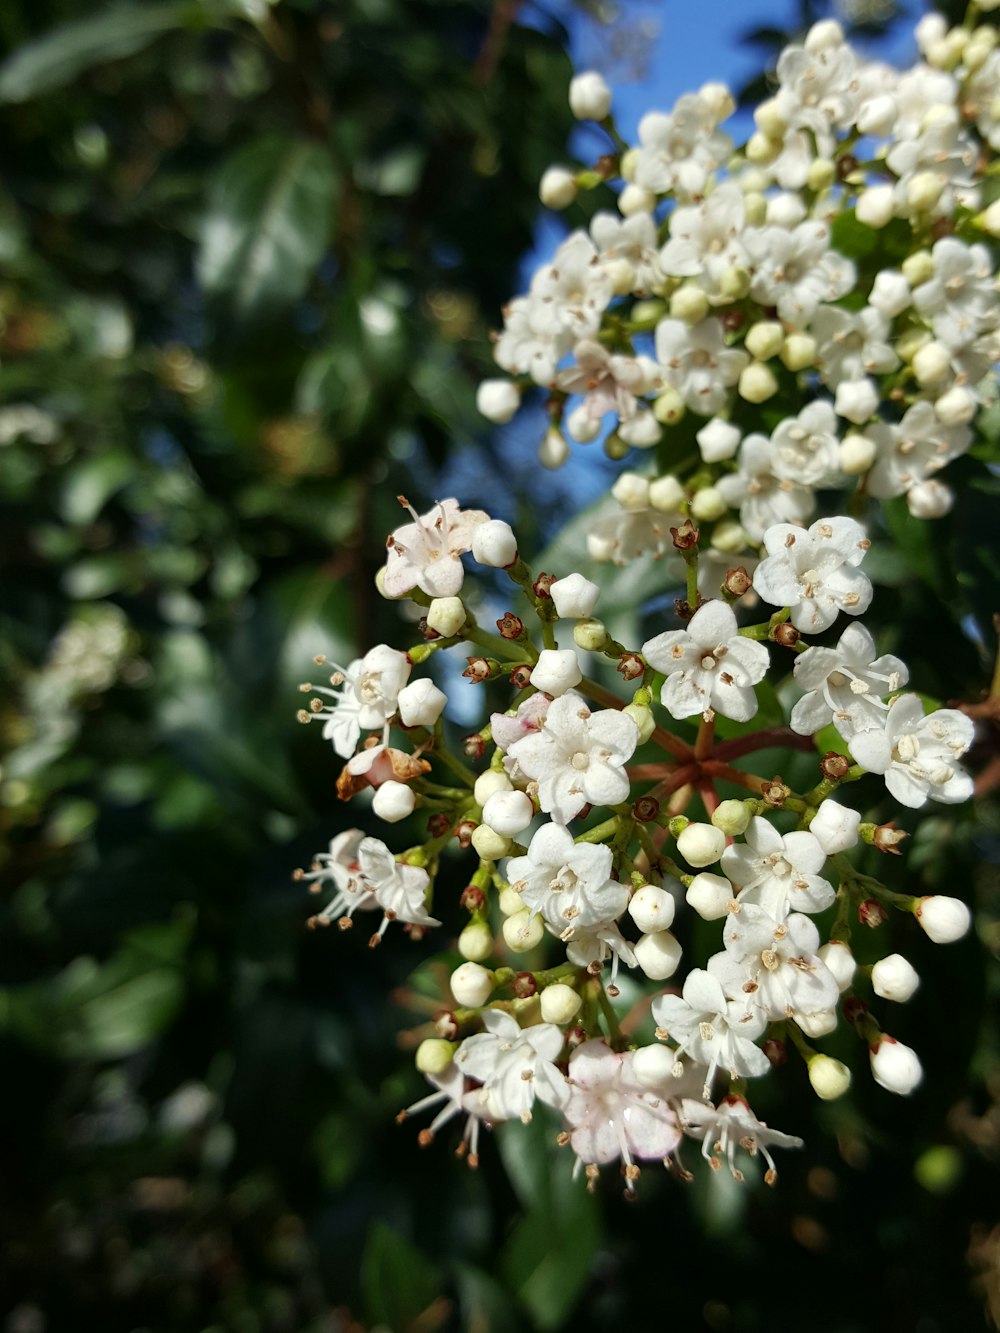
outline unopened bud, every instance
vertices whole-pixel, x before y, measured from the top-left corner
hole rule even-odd
[[[573,636],[575,644],[585,651],[596,652],[602,651],[610,639],[607,628],[601,620],[593,618],[579,620],[574,627]]]
[[[372,804],[372,808],[377,817],[389,823],[397,822],[405,818],[413,812],[416,802],[415,794],[409,786],[394,780],[389,780],[380,784],[375,792]]]
[[[633,948],[637,963],[648,978],[652,980],[664,980],[673,975],[680,963],[682,955],[682,949],[678,941],[669,930],[663,929],[650,934],[644,934]]]
[[[493,935],[484,921],[472,921],[463,929],[458,938],[457,947],[460,954],[467,960],[475,962],[481,962],[490,957],[493,951]]]
[[[507,838],[515,837],[528,827],[534,816],[534,806],[525,792],[514,790],[498,790],[489,797],[483,807],[483,819],[499,834]]]
[[[872,1072],[876,1082],[885,1089],[898,1095],[908,1095],[921,1083],[923,1071],[918,1056],[911,1048],[889,1036],[881,1033],[870,1046],[870,1060]]]
[[[670,316],[689,324],[697,324],[707,316],[710,308],[707,296],[701,288],[692,284],[685,284],[678,288],[670,298],[669,307]]]
[[[848,850],[856,845],[858,841],[861,814],[829,798],[824,800],[809,826],[809,831],[815,836],[824,852],[829,856]]]
[[[542,466],[550,470],[556,470],[564,465],[570,457],[570,449],[562,433],[555,427],[551,427],[546,432],[539,447],[538,458]]]
[[[726,845],[726,836],[720,829],[705,823],[689,823],[677,838],[677,850],[689,865],[699,868],[713,864],[718,861]]]
[[[539,184],[539,199],[545,207],[560,211],[572,204],[577,196],[577,186],[574,174],[564,167],[551,166],[543,174]]]
[[[600,592],[598,585],[578,573],[573,573],[565,577],[557,579],[550,584],[550,594],[559,617],[566,619],[576,619],[590,617],[594,611]]]
[[[489,379],[480,383],[477,390],[476,400],[477,410],[488,420],[496,424],[503,424],[511,420],[520,407],[520,391],[512,381],[503,379]]]
[[[816,1095],[824,1100],[835,1100],[845,1094],[850,1089],[852,1078],[851,1071],[843,1062],[822,1054],[816,1054],[808,1061],[808,1077]]]
[[[671,474],[658,477],[650,483],[648,493],[648,502],[651,507],[661,513],[676,513],[686,498],[684,487],[677,477]]]
[[[474,527],[472,534],[472,550],[473,558],[482,565],[497,568],[508,568],[517,560],[517,543],[513,532],[508,524],[500,520],[489,520]]]
[[[856,970],[856,963],[848,943],[833,939],[819,948],[817,955],[834,977],[841,994],[851,987]]]
[[[808,368],[815,364],[817,349],[815,339],[808,335],[800,333],[793,333],[786,338],[781,350],[779,357],[786,369],[794,373]]]
[[[785,339],[784,327],[778,321],[760,321],[752,326],[747,332],[745,339],[745,348],[758,361],[766,361],[780,352]]]
[[[423,1040],[417,1049],[415,1059],[416,1068],[425,1075],[441,1075],[450,1066],[457,1047],[456,1043],[436,1038]]]
[[[579,684],[583,678],[576,652],[572,650],[543,649],[539,655],[538,661],[531,669],[531,682],[536,688],[556,699]]]
[[[699,916],[708,921],[721,919],[728,914],[729,906],[735,896],[732,884],[725,877],[703,872],[694,877],[686,892],[686,901]]]
[[[586,71],[572,78],[569,88],[569,103],[573,114],[577,119],[603,121],[610,112],[612,93],[603,77],[597,71]]]
[[[582,998],[572,987],[563,983],[555,983],[544,988],[541,993],[540,1002],[541,1015],[543,1022],[555,1024],[561,1026],[572,1021],[581,1008]]]
[[[541,941],[544,935],[544,924],[541,916],[523,907],[519,912],[507,917],[503,924],[503,937],[508,947],[515,953],[526,952],[536,947]]]
[[[443,637],[451,637],[457,634],[466,622],[467,614],[461,599],[456,596],[433,599],[426,613],[427,625]]]
[[[485,861],[496,861],[509,853],[511,849],[511,840],[483,822],[478,825],[471,835],[471,845],[481,859]]]
[[[646,884],[635,892],[629,902],[628,911],[639,930],[644,933],[650,933],[668,929],[674,920],[675,904],[672,895],[664,889],[654,885]]]
[[[731,798],[722,801],[711,814],[711,824],[728,837],[735,837],[744,833],[749,824],[751,816],[746,802],[742,800]]]
[[[721,492],[715,486],[706,486],[695,493],[691,500],[690,509],[692,517],[699,522],[713,522],[719,519],[728,512],[729,506]]]
[[[897,953],[888,956],[878,961],[873,965],[871,975],[872,985],[875,993],[885,999],[900,1003],[908,1001],[920,986],[920,976],[906,958]]]
[[[966,904],[957,898],[937,895],[922,897],[917,904],[914,913],[919,924],[932,941],[939,944],[955,942],[969,932],[971,924],[971,914]]]
[[[653,403],[652,412],[655,420],[663,425],[671,426],[679,423],[683,418],[686,412],[686,407],[683,399],[678,391],[672,386],[664,386]]]
[[[743,399],[754,404],[762,403],[773,396],[778,391],[778,382],[773,372],[768,364],[760,361],[753,361],[741,371],[738,383],[738,392]]]
[[[639,733],[639,743],[642,744],[649,740],[655,730],[656,724],[652,711],[648,706],[631,703],[621,710],[624,715],[630,717],[635,723]]]
[[[494,988],[494,980],[493,973],[476,962],[464,962],[452,974],[450,980],[450,988],[455,1001],[459,1006],[467,1008],[479,1008],[488,1000]]]
[[[830,1009],[807,1013],[796,1010],[794,1014],[794,1020],[804,1034],[810,1038],[817,1039],[827,1035],[834,1031],[837,1026],[837,1014],[835,1009]]]

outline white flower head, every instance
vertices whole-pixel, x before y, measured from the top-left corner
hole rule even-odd
[[[538,782],[540,808],[564,825],[577,816],[586,804],[613,805],[625,800],[630,790],[630,783],[624,766],[638,745],[638,729],[632,719],[615,708],[592,713],[578,695],[570,693],[557,698],[550,704],[540,729],[510,744],[507,753],[508,772],[513,761],[521,774]]]
[[[589,1167],[620,1159],[625,1169],[628,1188],[632,1188],[637,1171],[634,1160],[664,1160],[677,1148],[681,1135],[678,1120],[669,1102],[639,1083],[632,1068],[632,1055],[613,1052],[601,1038],[586,1041],[576,1048],[570,1058],[568,1076],[571,1093],[562,1113],[570,1130],[570,1143],[580,1163]]]
[[[835,648],[812,646],[797,657],[794,667],[794,681],[808,692],[793,706],[790,722],[793,730],[804,735],[813,734],[833,722],[842,736],[848,738],[856,732],[883,726],[887,706],[882,696],[899,689],[908,682],[908,669],[901,660],[890,654],[875,657],[875,641],[863,625],[855,622],[846,628]]]
[[[576,844],[566,826],[550,823],[539,828],[532,838],[525,856],[510,859],[507,866],[507,876],[513,889],[519,893],[525,905],[543,916],[547,924],[565,940],[573,938],[578,931],[591,932],[617,919],[628,905],[629,892],[626,886],[611,877],[612,850],[604,844]]]
[[[425,869],[398,862],[385,844],[375,837],[364,837],[358,846],[358,859],[361,878],[371,890],[375,900],[384,911],[384,918],[375,938],[380,938],[391,921],[396,920],[423,927],[437,926],[441,923],[427,913],[425,901],[430,877]]]
[[[753,903],[763,908],[775,919],[781,920],[791,911],[813,913],[825,910],[835,899],[834,887],[819,874],[826,862],[826,854],[815,834],[802,830],[789,832],[783,836],[765,818],[753,817],[746,831],[746,843],[729,845],[722,854],[721,870],[739,892],[740,907]]]
[[[332,883],[335,891],[332,900],[316,915],[315,924],[333,921],[343,922],[346,928],[356,909],[371,909],[377,906],[371,886],[361,877],[358,850],[365,835],[361,829],[348,829],[330,840],[328,851],[316,854],[308,871],[297,872],[295,877],[311,884],[311,892],[319,892],[326,883]]]
[[[512,1015],[496,1009],[486,1009],[481,1016],[486,1032],[465,1038],[455,1055],[454,1064],[465,1074],[483,1085],[473,1099],[492,1122],[518,1118],[530,1122],[532,1105],[536,1097],[550,1106],[561,1108],[568,1101],[569,1091],[565,1079],[554,1063],[562,1052],[564,1041],[561,1029],[551,1024],[539,1024],[523,1029]]]
[[[410,513],[413,521],[394,530],[387,542],[388,553],[384,584],[386,595],[399,598],[416,586],[432,597],[451,597],[460,590],[465,576],[460,554],[471,550],[473,530],[477,525],[488,521],[489,515],[479,510],[462,510],[455,499],[440,501],[426,514],[418,516],[406,500],[400,496],[400,502]]]
[[[815,521],[806,532],[787,524],[777,524],[764,532],[764,543],[768,554],[754,572],[754,588],[763,600],[773,605],[791,607],[791,623],[801,631],[817,632],[830,627],[841,610],[853,615],[862,614],[870,604],[873,593],[871,582],[857,567],[871,545],[861,525],[846,516]]]
[[[709,969],[721,982],[728,995],[740,998],[749,1012],[762,1012],[768,1020],[779,1020],[833,1009],[838,1002],[839,990],[835,977],[818,956],[819,934],[815,925],[807,916],[795,913],[779,921],[762,907],[748,903],[728,917],[723,936],[725,952],[710,959]]]
[[[754,1116],[748,1104],[743,1098],[730,1094],[716,1108],[685,1098],[681,1104],[681,1116],[686,1135],[704,1141],[703,1156],[716,1171],[724,1157],[735,1180],[743,1180],[743,1175],[735,1166],[735,1151],[739,1146],[753,1158],[759,1152],[767,1164],[765,1182],[773,1185],[777,1172],[768,1146],[799,1148],[803,1146],[803,1139],[771,1129]]]
[[[739,1002],[728,998],[720,981],[710,972],[703,969],[692,969],[685,980],[681,996],[668,994],[657,997],[651,1006],[659,1035],[668,1037],[676,1043],[676,1059],[684,1056],[707,1069],[704,1082],[704,1096],[708,1099],[716,1070],[721,1069],[734,1077],[754,1077],[766,1074],[771,1069],[767,1056],[755,1042],[766,1026],[765,1016],[757,1009],[750,1011]]]
[[[739,635],[735,613],[724,602],[713,600],[703,604],[691,619],[686,629],[669,631],[656,636],[643,645],[642,652],[649,664],[667,676],[661,694],[661,701],[673,717],[680,719],[713,709],[724,716],[745,722],[757,712],[757,701],[752,687],[763,678],[769,665],[768,649],[762,644]]]
[[[314,686],[316,693],[326,695],[334,701],[312,715],[324,720],[323,738],[331,741],[336,753],[347,760],[353,756],[362,730],[382,729],[383,738],[387,740],[389,720],[396,714],[399,693],[406,684],[412,668],[406,654],[381,643],[371,649],[363,658],[354,660],[347,668],[337,668],[331,679],[332,688]]]
[[[919,695],[907,694],[894,700],[888,711],[883,729],[866,731],[854,735],[848,742],[852,757],[868,771],[884,775],[887,790],[902,804],[915,809],[922,806],[928,798],[950,804],[968,800],[973,790],[972,778],[957,762],[972,744],[974,729],[971,719],[958,710],[939,709],[925,716]]]

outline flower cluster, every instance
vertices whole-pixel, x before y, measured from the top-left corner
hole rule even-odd
[[[983,209],[985,178],[1000,140],[992,88],[1000,69],[996,30],[990,25],[948,30],[941,16],[927,16],[916,32],[925,60],[905,72],[858,55],[834,21],[821,22],[780,56],[775,95],[755,110],[756,130],[739,150],[721,126],[735,106],[729,91],[714,83],[681,98],[670,113],[650,112],[638,125],[638,144],[601,159],[602,172],[556,169],[543,180],[543,201],[566,208],[580,191],[620,179],[621,187],[585,230],[574,230],[505,311],[495,361],[515,379],[486,381],[479,406],[492,421],[510,420],[524,392],[545,390],[551,426],[542,445],[541,460],[555,466],[569,458],[568,439],[584,443],[602,436],[612,458],[655,446],[659,478],[674,483],[640,507],[630,499],[596,530],[591,554],[624,561],[646,548],[661,552],[671,490],[685,492],[723,552],[748,551],[774,523],[804,523],[817,511],[817,491],[849,488],[882,499],[904,495],[912,514],[928,519],[948,512],[953,496],[938,474],[972,445],[974,416],[992,391],[991,369],[1000,352],[1000,301],[993,238],[1000,236],[1000,202]],[[590,104],[617,139],[605,99]]]
[[[1000,70],[995,31],[925,19],[917,33],[925,61],[904,74],[856,55],[835,23],[822,23],[780,57],[775,95],[756,111],[757,130],[739,152],[721,127],[734,102],[715,84],[640,122],[638,146],[625,149],[610,116],[610,92],[597,74],[579,75],[570,89],[574,113],[600,121],[621,151],[595,173],[550,168],[541,195],[556,207],[619,175],[617,206],[570,235],[506,311],[495,358],[514,378],[483,383],[478,403],[492,421],[511,420],[526,390],[546,392],[552,424],[542,449],[549,465],[603,433],[611,456],[656,446],[656,469],[622,471],[586,536],[590,560],[622,562],[651,551],[685,594],[644,642],[618,643],[597,615],[601,587],[578,570],[532,571],[509,525],[448,498],[407,522],[389,535],[379,591],[419,607],[419,632],[404,652],[383,643],[330,675],[301,711],[345,762],[337,790],[345,801],[370,792],[372,814],[386,823],[426,821],[426,834],[400,853],[352,828],[297,875],[330,899],[312,921],[348,929],[361,911],[381,912],[371,946],[396,922],[416,938],[439,924],[447,858],[469,857],[458,906],[468,915],[439,1017],[422,1029],[416,1064],[434,1090],[401,1115],[437,1108],[422,1143],[455,1117],[464,1120],[461,1148],[475,1164],[484,1128],[532,1117],[540,1101],[588,1178],[617,1161],[631,1191],[643,1161],[679,1165],[684,1138],[741,1179],[737,1148],[776,1171],[770,1149],[802,1144],[754,1115],[749,1085],[798,1060],[818,1098],[837,1099],[851,1086],[850,1067],[817,1047],[843,1024],[863,1042],[876,1083],[908,1095],[922,1079],[918,1054],[883,1030],[884,1004],[908,1001],[920,980],[907,958],[855,945],[897,909],[939,944],[960,939],[971,920],[960,898],[897,893],[869,871],[880,853],[898,853],[906,833],[879,815],[892,800],[911,810],[968,800],[973,782],[962,761],[974,738],[970,714],[907,691],[910,670],[861,621],[873,603],[865,522],[867,502],[902,495],[918,518],[944,513],[951,501],[936,473],[969,446],[1000,344],[994,237],[1000,236],[998,205],[981,210],[984,171],[1000,135],[988,89]],[[453,746],[440,653],[462,654],[464,678],[491,698],[480,728]],[[799,789],[741,766],[740,759],[777,746],[813,755],[813,775]],[[464,581],[471,562],[508,588],[511,607],[488,629]],[[786,704],[787,724],[754,727],[764,690]],[[819,493],[852,483],[858,494],[815,517]],[[612,662],[626,687],[616,692],[601,677]]]

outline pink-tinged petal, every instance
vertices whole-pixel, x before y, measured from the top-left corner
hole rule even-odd
[[[633,1156],[641,1160],[663,1160],[676,1149],[681,1137],[681,1131],[667,1101],[658,1101],[654,1106],[648,1093],[630,1099],[622,1114],[625,1128],[625,1137]]]
[[[383,578],[383,586],[387,595],[394,598],[402,596],[416,586],[419,575],[418,571],[411,561],[393,548],[388,550],[386,569]]]
[[[602,1038],[595,1038],[583,1043],[574,1050],[569,1060],[569,1077],[572,1083],[586,1089],[592,1089],[612,1081],[617,1077],[621,1056],[613,1052]]]
[[[735,615],[731,607],[721,600],[709,600],[699,608],[689,622],[687,632],[698,645],[708,649],[727,642],[737,634],[738,627]]]

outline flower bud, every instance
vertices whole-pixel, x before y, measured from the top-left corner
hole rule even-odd
[[[817,346],[814,338],[809,335],[801,333],[792,333],[785,340],[779,355],[784,367],[794,373],[808,368],[815,364],[817,352]]]
[[[939,202],[944,188],[945,181],[943,176],[933,171],[923,171],[915,174],[907,183],[906,192],[907,203],[916,212],[928,212],[935,208]]]
[[[877,455],[877,447],[869,438],[862,434],[853,433],[846,436],[839,446],[838,454],[841,469],[849,475],[859,475],[869,470]]]
[[[681,945],[669,930],[664,929],[650,934],[644,934],[633,948],[639,966],[650,980],[664,980],[673,975],[679,965],[682,955]]]
[[[579,620],[574,627],[573,638],[576,645],[583,650],[593,652],[601,652],[609,640],[609,634],[606,626],[601,620],[593,618]]]
[[[752,276],[747,268],[736,265],[732,265],[724,269],[718,280],[718,288],[720,296],[727,302],[734,302],[743,300],[749,293],[752,283]]]
[[[586,618],[592,615],[599,596],[599,586],[577,572],[551,583],[550,592],[559,618]]]
[[[705,823],[690,823],[680,834],[677,839],[677,850],[689,865],[699,868],[716,863],[726,846],[726,836],[720,829]]]
[[[462,957],[472,962],[481,962],[492,955],[494,943],[492,933],[485,922],[473,920],[461,932],[457,941],[457,948]]]
[[[622,472],[616,480],[611,489],[611,493],[620,505],[628,511],[638,511],[648,508],[650,499],[650,484],[646,478],[632,472]]]
[[[511,420],[520,407],[520,391],[512,381],[504,379],[486,379],[477,388],[476,403],[478,411],[488,420],[497,424],[503,424]]]
[[[876,994],[885,999],[896,1002],[907,1002],[921,985],[919,975],[906,958],[899,954],[892,954],[878,961],[873,965],[871,973],[872,986]]]
[[[716,521],[728,512],[729,506],[719,490],[712,486],[707,486],[696,492],[691,501],[690,508],[692,516],[698,521],[711,522]]]
[[[950,511],[954,501],[954,494],[950,488],[935,478],[928,478],[911,487],[906,493],[906,502],[910,512],[915,517],[923,519],[934,519],[942,517]]]
[[[686,284],[676,290],[670,298],[669,311],[671,317],[692,325],[698,323],[706,317],[709,311],[709,301],[704,291],[698,285]]]
[[[986,232],[993,237],[1000,237],[1000,198],[991,203],[985,211],[979,215],[978,220]]]
[[[544,206],[557,211],[561,211],[573,203],[577,196],[578,188],[573,173],[564,167],[551,166],[544,172],[539,185],[539,199]]]
[[[966,904],[957,898],[938,895],[922,897],[915,907],[915,915],[918,923],[933,942],[940,944],[955,942],[969,932],[971,924],[971,914]]]
[[[476,778],[473,790],[474,799],[482,808],[494,793],[504,791],[510,791],[513,785],[506,773],[496,769],[488,769]]]
[[[809,189],[815,192],[820,193],[830,188],[835,182],[837,178],[837,164],[828,158],[816,158],[809,165],[806,184]]]
[[[675,1051],[663,1044],[657,1043],[638,1048],[632,1055],[632,1075],[642,1087],[652,1091],[663,1091],[664,1085],[674,1080],[674,1069],[678,1058]]]
[[[634,183],[628,183],[618,196],[618,208],[623,217],[628,217],[642,213],[652,213],[656,207],[657,202],[656,195],[650,191]]]
[[[919,383],[923,387],[942,383],[949,376],[951,369],[951,358],[947,347],[942,343],[932,340],[921,347],[913,356],[912,369]]]
[[[745,347],[754,358],[764,361],[778,355],[785,340],[784,327],[777,321],[761,321],[751,326],[745,337]]]
[[[831,1009],[807,1013],[796,1010],[794,1014],[794,1020],[802,1032],[807,1036],[814,1039],[823,1037],[834,1031],[837,1026],[837,1014],[835,1009]]]
[[[736,426],[720,418],[713,418],[695,434],[703,460],[707,463],[712,463],[726,460],[735,456],[741,439],[741,433]]]
[[[607,117],[610,111],[612,94],[610,89],[602,76],[597,71],[587,71],[576,76],[571,80],[569,88],[569,104],[573,114],[577,119],[601,121]]]
[[[409,683],[400,690],[397,701],[399,717],[405,727],[418,726],[432,728],[440,716],[447,702],[447,696],[428,678],[420,678]]]
[[[591,443],[601,432],[603,424],[601,416],[592,414],[587,403],[580,403],[565,419],[566,430],[570,437],[579,443]]]
[[[921,1082],[923,1073],[919,1058],[911,1048],[889,1036],[881,1033],[870,1046],[870,1060],[872,1072],[876,1082],[888,1091],[900,1095],[909,1095]]]
[[[712,533],[710,540],[711,547],[721,553],[731,555],[744,551],[748,543],[747,535],[739,523],[735,521],[727,520],[717,524]]]
[[[893,186],[888,184],[871,187],[863,191],[857,200],[856,213],[858,220],[865,225],[874,229],[884,228],[891,220],[894,214],[895,199]]]
[[[856,970],[856,962],[848,944],[839,940],[832,940],[819,948],[817,955],[834,977],[841,994],[851,987]]]
[[[443,637],[450,637],[457,634],[467,620],[466,610],[460,598],[456,596],[433,599],[427,610],[426,617],[427,626]]]
[[[858,841],[858,834],[861,818],[858,812],[842,805],[828,797],[821,805],[809,826],[809,831],[816,837],[827,856],[831,856],[854,847]]]
[[[493,973],[476,962],[464,962],[451,974],[450,985],[453,998],[460,1007],[479,1008],[488,1000],[494,989],[494,980]]]
[[[484,821],[474,829],[471,836],[471,845],[481,859],[485,861],[495,861],[508,854],[511,849],[511,839],[502,835]]]
[[[884,270],[876,276],[868,302],[888,319],[894,318],[912,304],[912,295],[909,282],[902,272],[895,270]]]
[[[915,288],[933,278],[935,270],[933,255],[927,250],[920,250],[908,256],[901,265],[903,275],[911,288]]]
[[[708,109],[713,121],[716,125],[720,124],[730,116],[736,110],[736,102],[728,87],[721,82],[711,81],[702,85],[698,92],[698,96],[701,101]]]
[[[835,1100],[845,1094],[851,1086],[852,1077],[850,1069],[843,1062],[822,1054],[817,1054],[810,1058],[808,1064],[808,1077],[816,1095],[824,1100]]]
[[[629,902],[628,911],[639,930],[644,933],[651,933],[668,929],[673,922],[675,910],[674,900],[671,894],[664,889],[647,883],[635,892]]]
[[[490,520],[475,526],[472,535],[472,553],[475,560],[485,566],[497,568],[508,568],[517,560],[517,543],[512,530],[508,524],[500,520]]]
[[[842,381],[836,388],[834,405],[836,413],[856,425],[861,425],[868,421],[875,412],[879,401],[877,388],[870,378],[851,381]]]
[[[677,389],[669,385],[662,388],[653,404],[652,413],[655,420],[663,425],[675,425],[684,417],[686,410],[684,401]]]
[[[812,54],[819,54],[825,51],[831,51],[844,44],[844,32],[839,22],[833,19],[817,21],[809,28],[804,41],[805,49]]]
[[[773,372],[767,364],[760,361],[751,361],[740,374],[738,385],[738,391],[741,397],[750,403],[757,404],[764,402],[777,392],[778,383]]]
[[[727,915],[729,907],[735,896],[732,884],[724,877],[708,873],[700,873],[694,877],[686,892],[686,901],[699,916],[708,921],[721,919]]]
[[[505,838],[515,837],[529,826],[534,816],[534,806],[525,792],[517,790],[498,790],[489,797],[483,807],[483,821]]]
[[[582,998],[572,987],[563,983],[555,983],[544,988],[540,997],[540,1009],[543,1022],[555,1024],[560,1026],[571,1022],[578,1012],[582,1004]]]
[[[636,725],[639,735],[639,745],[649,740],[653,733],[656,725],[654,716],[651,709],[647,706],[631,703],[621,710],[623,714],[631,718]]]
[[[744,833],[749,824],[751,816],[745,801],[733,798],[722,801],[711,815],[711,824],[728,837],[735,837]]]
[[[553,426],[546,433],[539,448],[539,461],[542,466],[550,470],[556,470],[565,464],[570,456],[569,447],[561,432]]]
[[[538,662],[531,668],[531,681],[536,688],[555,698],[561,696],[581,682],[582,674],[576,652],[571,649],[564,650],[544,649],[539,655]]]
[[[439,1075],[445,1072],[451,1063],[457,1047],[457,1043],[435,1038],[423,1040],[416,1051],[415,1060],[416,1068],[425,1075]]]
[[[387,780],[379,785],[375,791],[372,806],[373,811],[380,819],[390,823],[398,822],[413,812],[416,802],[415,794],[409,786],[394,780]]]
[[[524,905],[519,893],[508,885],[501,890],[498,900],[498,905],[503,916],[508,917],[513,916],[524,909]]]
[[[975,396],[967,387],[955,384],[937,399],[934,405],[935,413],[944,424],[951,426],[968,424],[976,414],[978,406]]]
[[[506,918],[502,928],[504,940],[509,948],[516,953],[526,952],[536,947],[544,936],[544,924],[541,916],[526,908]]]
[[[782,140],[787,131],[788,126],[786,121],[779,112],[777,99],[773,97],[759,104],[754,113],[754,120],[758,131],[769,140]]]
[[[685,498],[685,491],[677,477],[672,474],[668,474],[657,478],[649,485],[648,494],[649,505],[659,513],[677,513]]]

